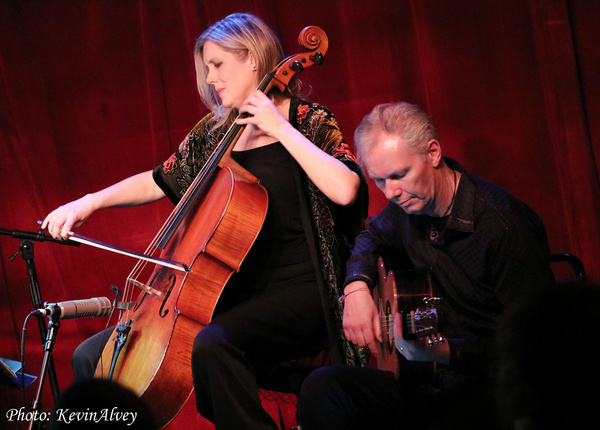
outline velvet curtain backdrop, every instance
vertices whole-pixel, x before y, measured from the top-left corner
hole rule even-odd
[[[600,3],[571,0],[451,0],[291,1],[109,0],[0,1],[0,189],[1,195],[0,228],[35,231],[37,222],[55,207],[158,164],[167,158],[206,111],[197,96],[192,53],[194,41],[204,28],[230,13],[244,11],[258,14],[279,34],[289,55],[300,51],[296,41],[299,30],[308,25],[320,25],[329,35],[330,47],[323,66],[310,68],[300,76],[313,86],[312,98],[327,105],[335,114],[348,141],[353,146],[353,132],[363,116],[379,103],[403,99],[424,107],[438,128],[446,154],[459,160],[471,172],[503,187],[531,205],[544,220],[553,252],[569,252],[581,257],[591,278],[600,279],[597,257],[600,247],[598,164],[600,160],[600,55],[595,46],[599,33]],[[35,261],[43,300],[51,302],[111,295],[110,283],[122,287],[134,260],[86,246],[72,247],[35,242]],[[19,249],[19,240],[0,235],[0,308],[3,320],[0,331],[0,357],[18,359],[21,329],[32,304],[25,264],[18,255],[12,263],[8,260]],[[145,207],[99,211],[79,230],[81,234],[128,249],[144,251],[172,209],[167,201]],[[71,384],[70,357],[77,344],[103,327],[103,319],[63,320],[53,355],[61,390]],[[43,351],[35,321],[30,323],[25,346],[26,371],[38,375]],[[24,428],[26,423],[8,422],[5,411],[22,405],[19,391],[2,385],[0,428]],[[189,404],[169,428],[211,428]],[[382,195],[372,187],[370,213],[375,214],[386,204]],[[53,405],[47,381],[42,401],[44,411]],[[27,391],[31,400],[35,395],[36,383]]]

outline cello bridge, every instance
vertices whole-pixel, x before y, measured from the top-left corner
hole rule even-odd
[[[132,278],[128,278],[128,282],[132,283],[135,286],[141,289],[147,293],[160,297],[164,296],[162,292],[151,287],[137,280]]]

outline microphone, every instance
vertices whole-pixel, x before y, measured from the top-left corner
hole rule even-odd
[[[71,319],[91,317],[102,317],[108,315],[112,308],[112,302],[106,297],[98,297],[88,299],[67,301],[56,303],[45,303],[44,308],[35,310],[32,314],[36,316],[47,316],[56,317],[60,319]]]

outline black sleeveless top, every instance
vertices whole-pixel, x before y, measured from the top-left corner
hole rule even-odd
[[[296,162],[279,141],[268,145],[244,151],[231,151],[232,158],[259,179],[261,184],[267,191],[269,200],[265,221],[257,238],[249,253],[243,262],[239,273],[234,275],[228,285],[239,284],[245,293],[256,291],[296,279],[306,281],[307,277],[316,279],[315,270],[311,260],[309,248],[300,213],[300,197],[293,170]]]

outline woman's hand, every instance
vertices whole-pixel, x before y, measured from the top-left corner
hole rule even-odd
[[[41,228],[46,229],[51,236],[57,239],[67,239],[70,231],[74,228],[78,227],[86,221],[91,214],[95,211],[94,206],[93,197],[89,194],[81,198],[59,207],[46,216],[42,224]]]
[[[293,127],[273,102],[261,91],[255,91],[244,102],[240,108],[240,112],[251,114],[246,118],[238,118],[235,123],[253,125],[269,136],[280,142],[298,163],[317,187],[330,199],[336,204],[344,206],[350,205],[356,201],[360,184],[359,176],[340,161],[322,150],[319,146],[310,141],[299,131]],[[279,107],[289,109],[287,103],[283,103]]]
[[[282,135],[290,132],[291,126],[287,120],[269,98],[262,92],[258,90],[254,92],[245,100],[240,108],[240,113],[247,113],[251,115],[246,118],[238,118],[236,123],[242,125],[246,124],[251,124],[257,127],[266,134],[280,141],[282,140]]]
[[[123,207],[136,206],[156,201],[165,197],[164,193],[153,180],[152,171],[146,171],[128,178],[93,194],[89,194],[79,199],[59,207],[46,216],[40,228],[47,230],[56,239],[67,239],[72,228],[78,227],[85,222],[92,213],[99,209],[114,207]]]

